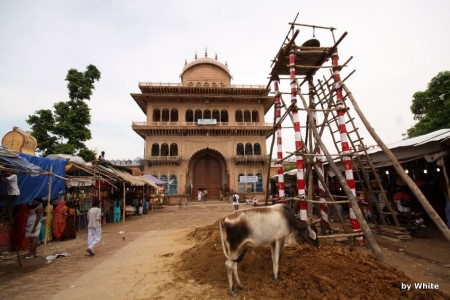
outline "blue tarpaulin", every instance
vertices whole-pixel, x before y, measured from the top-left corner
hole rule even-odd
[[[20,191],[20,195],[15,204],[17,205],[30,202],[35,198],[39,197],[44,198],[48,196],[49,179],[49,175],[45,174],[39,174],[39,175],[23,173],[17,173]],[[65,176],[65,171],[66,161],[62,159],[57,159],[38,157],[20,153],[20,156],[29,162],[40,167],[45,172],[50,172],[50,166],[53,165],[52,172],[54,174],[63,177]],[[52,182],[51,199],[57,198],[59,192],[65,193],[65,180],[52,175]],[[3,183],[0,188],[0,203],[4,204],[5,187]]]

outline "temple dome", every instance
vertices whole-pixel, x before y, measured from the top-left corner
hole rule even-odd
[[[229,86],[232,77],[229,70],[227,66],[216,59],[206,57],[202,57],[190,62],[185,65],[180,76],[182,81],[183,86]]]

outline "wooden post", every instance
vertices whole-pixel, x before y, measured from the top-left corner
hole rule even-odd
[[[372,127],[360,109],[351,93],[345,85],[342,85],[354,108],[361,119],[363,123],[375,141],[392,162],[393,166],[401,178],[408,186],[412,192],[421,204],[428,215],[433,221],[438,228],[443,234],[446,239],[450,242],[450,230],[447,226],[442,220],[428,201],[422,192],[415,183],[409,176],[402,167],[397,159],[391,150],[384,143]]]
[[[53,164],[50,164],[50,173],[48,177],[49,182],[48,185],[47,204],[47,208],[49,204],[50,206],[51,200],[52,181]],[[47,221],[43,229],[45,230],[44,241],[43,257],[45,258],[46,256],[47,235]],[[41,229],[42,231],[42,228]]]
[[[126,208],[126,192],[125,181],[123,181],[123,206],[122,204],[123,208],[123,224],[125,224]]]

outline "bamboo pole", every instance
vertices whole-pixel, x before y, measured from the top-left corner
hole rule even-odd
[[[369,122],[358,106],[352,94],[347,87],[343,83],[343,87],[355,110],[361,119],[368,131],[383,151],[388,157],[391,161],[393,166],[401,178],[408,186],[412,192],[421,204],[428,215],[443,234],[446,239],[450,242],[450,230],[447,226],[442,220],[428,201],[422,192],[415,183],[404,170],[399,162],[393,153],[386,145],[371,126]]]
[[[123,181],[123,200],[122,211],[123,209],[122,214],[123,224],[125,224],[126,208],[126,192],[125,181]]]
[[[51,203],[51,202],[52,181],[53,165],[53,164],[50,164],[50,174],[48,178],[49,182],[48,185],[47,202],[47,206],[48,208]],[[44,228],[43,229],[45,230],[44,241],[43,257],[45,258],[46,256],[47,234],[47,227],[48,225],[46,221]],[[42,228],[41,229],[42,231]]]

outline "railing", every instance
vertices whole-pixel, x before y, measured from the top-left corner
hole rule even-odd
[[[152,121],[148,122],[132,122],[132,126],[154,127],[173,126],[196,126],[200,127],[205,126],[236,126],[241,127],[245,126],[245,127],[249,126],[254,127],[264,126],[268,126],[272,127],[274,123],[264,122],[217,122],[217,124],[200,125],[196,122],[175,122],[163,121],[155,122]]]
[[[158,82],[139,82],[139,86],[150,86],[161,87],[165,86],[174,87],[179,87],[183,86],[182,83]],[[216,88],[253,88],[263,89],[267,88],[263,85],[255,85],[235,84],[231,84],[233,85],[223,86],[216,86]],[[192,87],[197,87],[195,86],[191,86]],[[189,86],[185,86],[185,87],[189,87]],[[208,86],[209,88],[212,86]]]

